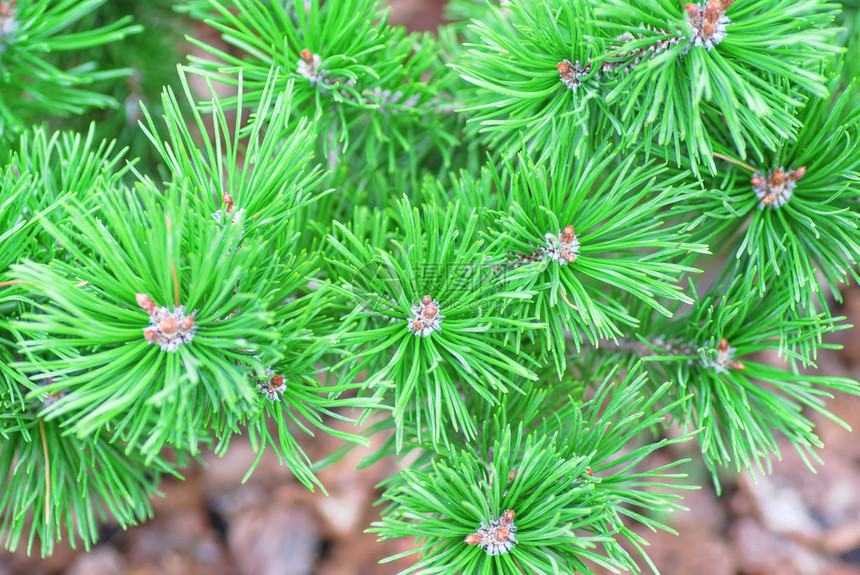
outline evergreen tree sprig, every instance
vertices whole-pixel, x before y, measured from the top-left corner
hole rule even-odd
[[[462,395],[475,394],[487,401],[496,401],[492,390],[518,391],[511,386],[511,374],[533,379],[535,375],[527,366],[533,362],[510,344],[503,343],[498,336],[512,329],[531,329],[535,324],[525,319],[514,319],[505,313],[506,302],[530,297],[527,291],[501,291],[494,248],[478,239],[478,215],[469,214],[465,228],[460,227],[459,205],[451,204],[445,208],[430,204],[421,212],[405,198],[396,207],[397,226],[395,239],[371,246],[342,225],[336,223],[337,235],[330,240],[338,259],[332,262],[340,271],[338,282],[351,310],[344,318],[345,325],[354,322],[339,339],[347,352],[345,379],[350,379],[367,370],[363,385],[381,397],[391,384],[398,446],[403,445],[403,423],[415,423],[419,438],[427,433],[434,443],[447,443],[448,427],[472,437],[476,426],[467,409]]]
[[[640,420],[651,404],[664,394],[665,387],[648,403],[636,395],[646,379],[640,374],[629,376],[617,390],[607,381],[592,400],[582,403],[570,401],[530,433],[526,422],[509,421],[502,417],[505,408],[491,408],[497,415],[485,420],[477,442],[443,452],[424,465],[414,465],[388,481],[384,498],[389,504],[372,530],[382,538],[415,537],[419,546],[399,556],[421,553],[421,559],[401,573],[428,572],[492,574],[569,572],[592,573],[591,565],[620,570],[636,569],[634,560],[619,542],[625,538],[641,553],[638,538],[621,519],[622,515],[656,528],[667,528],[645,514],[681,508],[677,502],[679,495],[670,491],[684,475],[670,472],[680,461],[659,469],[641,470],[636,467],[646,455],[671,441],[632,446],[639,433],[662,420],[663,413]],[[569,440],[561,435],[568,425],[584,431]],[[637,513],[629,504],[646,511]]]
[[[0,72],[3,78],[0,89],[0,137],[8,143],[16,133],[45,116],[62,117],[81,113],[90,108],[118,107],[118,101],[94,89],[92,84],[125,76],[132,72],[129,68],[100,70],[95,62],[82,60],[72,68],[62,69],[58,67],[52,54],[70,52],[82,55],[90,48],[120,41],[129,35],[142,32],[142,27],[131,24],[131,16],[92,29],[74,30],[74,24],[104,4],[107,0],[63,0],[55,2],[40,0],[4,0],[0,6],[3,22],[0,37]]]
[[[685,142],[694,169],[701,164],[714,172],[714,131],[725,127],[731,145],[744,160],[751,139],[757,156],[762,149],[776,150],[784,140],[794,137],[801,125],[793,116],[809,96],[826,96],[826,78],[806,64],[836,53],[833,22],[839,6],[824,0],[772,0],[726,1],[712,7],[710,2],[683,4],[669,0],[606,0],[596,9],[602,25],[616,37],[616,49],[601,57],[605,63],[618,56],[630,73],[607,93],[606,100],[623,108],[622,120],[638,130],[649,124],[660,145],[673,145],[677,158],[681,155],[680,142]]]

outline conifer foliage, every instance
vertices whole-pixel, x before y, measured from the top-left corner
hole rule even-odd
[[[259,456],[270,448],[307,488],[325,490],[314,472],[358,443],[374,448],[365,465],[387,456],[403,460],[403,471],[385,480],[379,521],[366,527],[382,539],[411,538],[415,565],[403,572],[484,575],[652,570],[642,530],[667,529],[690,484],[677,461],[653,469],[648,454],[688,440],[719,490],[723,469],[764,474],[786,439],[814,468],[819,440],[812,420],[835,394],[860,394],[858,382],[816,372],[815,360],[832,332],[851,328],[834,311],[843,284],[860,279],[860,105],[860,20],[854,4],[812,0],[503,0],[450,0],[447,23],[432,35],[391,25],[381,0],[201,0],[153,3],[139,19],[148,24],[169,7],[189,23],[197,54],[182,65],[127,39],[144,28],[129,18],[100,14],[105,0],[0,0],[0,512],[0,537],[6,547],[51,554],[58,540],[88,548],[97,541],[100,520],[130,526],[147,518],[162,475],[176,475],[204,449],[224,454],[238,435],[247,435]],[[319,433],[339,436],[345,447],[321,461],[312,461],[303,448]],[[166,63],[174,80],[157,98],[141,89],[141,78],[163,78]],[[87,110],[118,107],[125,94],[125,122],[115,124]],[[67,129],[96,118],[102,121],[81,133]],[[180,38],[165,32],[158,41],[179,46]],[[763,361],[768,350],[781,357],[778,366]]]

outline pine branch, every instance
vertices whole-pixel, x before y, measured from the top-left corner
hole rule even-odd
[[[640,63],[635,59],[629,74],[605,96],[610,103],[624,106],[623,121],[630,122],[638,130],[649,124],[660,145],[674,144],[676,158],[680,159],[680,141],[686,142],[693,168],[702,163],[714,172],[712,128],[723,125],[735,150],[744,160],[749,139],[760,142],[765,149],[775,150],[783,140],[793,137],[802,125],[793,118],[793,112],[801,107],[808,96],[825,97],[825,78],[803,65],[837,52],[832,42],[834,30],[829,27],[838,9],[837,5],[823,1],[752,0],[741,2],[711,0],[686,6],[672,0],[606,0],[597,10],[603,26],[620,42],[618,49],[633,59],[638,50],[652,49]],[[660,49],[664,38],[674,38],[674,46],[666,52]]]
[[[73,67],[62,69],[56,66],[52,54],[68,52],[82,53],[91,48],[120,41],[128,36],[142,32],[142,27],[131,24],[131,17],[122,18],[99,27],[78,31],[72,29],[75,23],[104,4],[106,0],[63,1],[51,3],[4,0],[0,5],[0,18],[2,22],[0,37],[0,70],[4,79],[0,86],[0,137],[7,141],[31,123],[52,116],[62,117],[81,113],[90,108],[119,107],[116,100],[87,87],[95,83],[127,76],[133,71],[129,68],[99,70],[94,62],[82,62]]]
[[[503,569],[505,573],[549,573],[563,564],[566,572],[592,573],[593,563],[609,569],[634,570],[636,562],[620,544],[622,537],[635,544],[636,537],[622,522],[622,515],[642,520],[652,527],[667,528],[644,514],[633,513],[628,504],[642,507],[647,513],[680,508],[677,494],[668,492],[683,475],[664,473],[678,464],[647,471],[635,468],[645,455],[668,443],[645,444],[618,456],[620,445],[626,445],[643,430],[663,420],[660,414],[638,421],[651,405],[638,394],[645,378],[635,376],[626,380],[614,395],[608,381],[587,404],[547,402],[557,413],[529,433],[529,421],[506,420],[504,406],[491,408],[496,417],[485,418],[477,442],[443,452],[424,465],[415,464],[387,482],[385,498],[389,503],[373,530],[383,539],[395,537],[418,537],[419,545],[413,550],[390,559],[420,552],[421,556],[414,566],[401,572],[493,573]],[[559,435],[568,426],[586,431],[567,439]]]
[[[733,464],[738,472],[744,469],[767,473],[771,456],[779,457],[776,435],[785,436],[808,461],[816,460],[814,448],[822,446],[804,409],[818,412],[840,423],[823,404],[834,392],[860,394],[860,384],[850,379],[805,374],[798,368],[812,365],[816,349],[834,346],[820,343],[827,333],[849,327],[838,322],[845,318],[829,318],[823,315],[794,319],[788,311],[791,305],[786,289],[768,292],[764,298],[759,298],[744,285],[739,269],[737,274],[726,288],[719,282],[685,313],[670,319],[655,316],[656,321],[645,323],[636,340],[620,346],[597,361],[613,366],[620,362],[632,365],[641,359],[649,372],[654,389],[667,380],[677,382],[676,398],[689,393],[689,399],[678,404],[672,415],[678,424],[698,432],[704,462],[716,475],[716,467]],[[785,367],[777,368],[757,361],[753,355],[767,350],[775,351],[787,361]]]
[[[797,117],[803,126],[795,140],[782,145],[760,162],[746,168],[733,163],[717,174],[719,194],[703,195],[698,200],[677,208],[680,213],[698,212],[703,214],[689,225],[703,241],[724,241],[726,234],[743,229],[743,234],[735,249],[739,259],[745,255],[762,274],[757,286],[761,293],[786,285],[790,287],[790,298],[801,307],[811,311],[816,303],[825,301],[820,287],[829,287],[829,296],[840,301],[838,286],[852,276],[857,278],[854,266],[860,256],[857,199],[860,194],[860,150],[856,145],[860,115],[851,104],[851,86],[837,93],[840,82],[838,66],[828,86],[833,98],[814,98]]]
[[[510,374],[534,379],[529,359],[517,352],[513,345],[500,342],[498,335],[510,330],[535,327],[529,321],[513,319],[504,312],[509,301],[530,297],[528,291],[505,292],[493,270],[501,261],[491,256],[494,246],[485,246],[477,237],[477,216],[469,215],[466,228],[457,226],[460,207],[428,205],[421,213],[405,199],[397,205],[394,239],[370,246],[342,225],[336,225],[338,234],[330,240],[339,261],[331,262],[340,272],[336,279],[347,302],[343,323],[349,326],[340,339],[347,351],[345,380],[351,380],[364,370],[368,373],[363,384],[381,398],[391,385],[398,449],[403,443],[403,424],[416,424],[419,439],[427,434],[434,443],[446,443],[450,428],[469,437],[475,434],[475,424],[464,404],[463,393],[495,402],[491,390],[518,390],[510,385]]]
[[[707,246],[685,242],[679,226],[662,226],[662,220],[672,205],[687,201],[689,192],[684,186],[682,173],[668,178],[664,167],[652,164],[636,165],[636,156],[610,150],[607,143],[588,160],[570,158],[552,172],[522,159],[518,171],[508,165],[510,207],[494,216],[497,223],[488,233],[505,239],[506,281],[511,291],[535,291],[538,295],[530,302],[513,303],[515,317],[553,318],[542,331],[535,334],[543,349],[550,350],[559,373],[564,369],[565,332],[571,332],[576,349],[583,339],[595,344],[602,339],[616,339],[639,322],[619,304],[620,294],[629,294],[664,314],[671,315],[661,299],[690,301],[677,284],[683,274],[698,271],[679,262],[691,252],[705,252]]]
[[[188,40],[214,58],[191,57],[192,68],[210,72],[220,81],[237,86],[236,70],[242,71],[247,100],[258,99],[272,67],[278,68],[282,90],[290,77],[295,79],[294,107],[297,116],[320,120],[320,154],[332,168],[344,161],[356,150],[368,167],[363,176],[380,166],[392,173],[397,167],[397,157],[406,155],[410,164],[417,163],[416,153],[426,148],[425,139],[438,151],[456,145],[452,134],[456,119],[450,114],[451,102],[444,92],[447,74],[440,62],[434,39],[428,36],[407,36],[403,29],[386,26],[387,13],[377,0],[344,0],[335,6],[313,0],[307,3],[265,3],[260,0],[221,2],[210,0],[192,4],[191,14],[199,17],[206,16],[206,23],[220,32],[224,42],[241,50],[242,55],[234,55],[193,38]]]

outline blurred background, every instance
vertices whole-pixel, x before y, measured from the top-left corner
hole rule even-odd
[[[255,457],[250,445],[237,438],[223,459],[208,453],[189,469],[184,480],[168,478],[162,486],[163,496],[153,501],[154,519],[125,532],[110,523],[102,526],[99,543],[88,553],[61,545],[52,557],[45,559],[0,551],[0,575],[394,575],[415,563],[410,557],[380,564],[383,558],[409,551],[411,541],[377,541],[375,536],[364,532],[378,517],[379,482],[397,472],[398,462],[383,460],[366,469],[356,470],[357,463],[376,449],[358,447],[336,464],[318,473],[329,494],[308,491],[268,452],[246,484],[241,481]],[[860,437],[816,414],[811,415],[826,446],[813,474],[790,446],[769,477],[754,482],[748,475],[725,475],[720,496],[696,463],[694,446],[674,445],[662,450],[647,463],[655,467],[680,458],[694,458],[685,469],[703,489],[688,492],[684,498],[690,510],[667,520],[681,535],[660,532],[643,534],[656,567],[665,575],[860,575]],[[818,364],[822,374],[860,379],[860,329],[831,333],[831,341],[845,345],[843,351],[821,351]],[[392,22],[416,30],[433,30],[442,22],[443,0],[391,0]],[[175,82],[172,76],[131,77],[122,98],[128,105],[118,113],[129,143],[136,140],[137,102],[148,100],[147,91],[157,94],[162,84]],[[839,396],[827,408],[854,429],[860,428],[860,398]],[[341,446],[331,435],[308,439],[300,435],[305,451],[313,458],[321,458]],[[849,323],[860,325],[860,288],[846,289],[841,314],[848,316]],[[135,2],[113,0],[107,4],[120,12],[134,12]],[[211,30],[201,26],[188,32],[217,42]],[[179,26],[173,22],[147,21],[148,35],[160,26]],[[177,61],[193,47],[183,41],[176,51]],[[111,122],[117,118],[105,116],[98,121]],[[129,65],[117,54],[118,65]],[[777,363],[780,358],[760,358]]]

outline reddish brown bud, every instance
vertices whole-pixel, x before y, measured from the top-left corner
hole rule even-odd
[[[592,477],[593,475],[593,470],[589,467],[587,467],[585,472],[587,476]]]
[[[276,388],[280,388],[283,384],[283,377],[279,374],[275,374],[269,382],[271,387]]]
[[[482,534],[477,533],[473,533],[465,536],[465,543],[469,545],[479,545],[483,543],[484,537]]]
[[[801,166],[789,174],[789,178],[794,181],[796,181],[804,177],[806,173],[806,166]]]
[[[154,303],[148,295],[141,293],[136,293],[135,295],[136,301],[140,307],[146,311],[151,314],[155,311],[156,307]]]
[[[518,470],[514,469],[509,472],[508,476],[508,480],[509,482],[513,482],[516,478],[518,474]]]
[[[503,514],[502,519],[504,522],[509,524],[513,522],[515,514],[514,510],[510,509]]]
[[[507,541],[510,535],[510,530],[504,527],[500,527],[494,531],[494,539],[500,542]]]
[[[728,363],[728,365],[730,369],[741,370],[741,371],[746,369],[746,365],[739,361],[733,361]]]
[[[176,320],[172,317],[167,317],[162,319],[158,326],[162,333],[167,334],[172,333],[176,331],[178,326]]]
[[[786,176],[784,170],[778,169],[773,171],[771,175],[770,180],[771,187],[776,187],[782,185],[786,180]]]
[[[713,26],[719,19],[723,13],[723,4],[718,0],[710,0],[705,7],[703,14],[703,18],[706,25],[711,24],[711,35],[713,32]]]
[[[433,319],[438,312],[438,307],[432,304],[425,307],[423,311],[423,316],[428,319]]]
[[[561,255],[564,259],[570,263],[574,263],[576,259],[576,254],[575,254],[571,252],[562,252]]]
[[[154,344],[157,338],[157,335],[155,331],[151,329],[147,329],[144,333],[144,337],[147,341]]]
[[[194,320],[192,316],[186,316],[181,320],[180,325],[181,330],[184,332],[191,330],[194,324]]]
[[[685,5],[685,9],[688,13],[690,18],[694,18],[698,16],[699,15],[699,11],[698,7],[694,4],[693,3],[689,3]]]
[[[720,343],[718,349],[721,352],[727,352],[729,347],[729,343],[727,339],[725,338],[721,338]]]
[[[705,37],[710,37],[714,35],[715,29],[713,24],[709,23],[705,23],[702,28],[703,33]]]
[[[570,62],[565,60],[558,63],[556,67],[559,73],[563,76],[567,76],[571,74],[573,70],[572,71],[572,66]]]
[[[311,51],[309,49],[305,48],[300,52],[300,56],[302,60],[308,64],[312,64],[313,62],[313,55]]]
[[[761,203],[765,205],[769,205],[773,203],[775,201],[775,197],[769,194],[762,198]]]
[[[416,320],[411,324],[412,326],[413,331],[417,332],[422,330],[423,326],[422,322]]]
[[[765,180],[760,176],[757,175],[752,177],[750,181],[753,186],[758,187],[764,187],[766,184]]]
[[[432,303],[432,299],[429,295],[425,295],[421,300],[421,302],[424,306],[428,306]]]
[[[575,237],[574,229],[572,225],[568,225],[563,229],[561,234],[560,239],[563,244],[569,244],[574,241]]]

